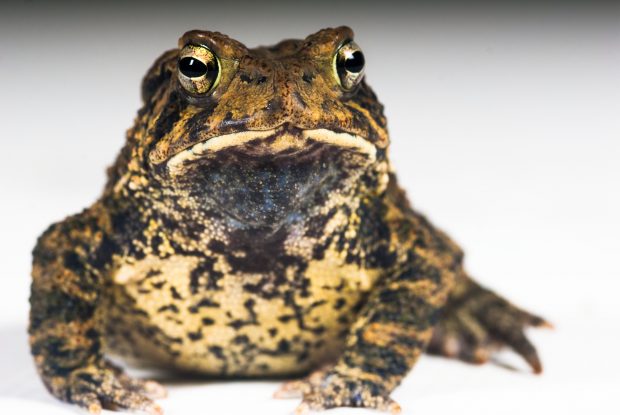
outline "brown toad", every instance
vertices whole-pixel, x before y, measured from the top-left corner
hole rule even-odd
[[[155,366],[212,375],[235,377],[292,376],[316,370],[311,378],[286,384],[278,394],[302,396],[300,410],[356,406],[398,411],[389,395],[424,351],[483,363],[493,347],[507,345],[523,356],[537,373],[542,370],[536,351],[523,334],[524,327],[545,325],[544,320],[519,309],[472,281],[462,267],[462,250],[411,207],[392,172],[387,154],[388,135],[382,106],[364,80],[364,57],[348,27],[323,30],[303,40],[286,40],[274,46],[251,49],[219,33],[191,30],[180,39],[179,48],[164,53],[147,73],[142,86],[143,105],[123,149],[108,173],[109,179],[101,198],[86,210],[48,228],[35,247],[31,299],[30,342],[38,370],[47,388],[58,398],[98,412],[104,407],[160,412],[153,400],[165,392],[156,382],[131,379],[106,359],[108,353]]]

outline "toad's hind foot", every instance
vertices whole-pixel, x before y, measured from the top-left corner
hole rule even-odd
[[[153,381],[133,379],[127,375],[119,368],[106,361],[103,362],[72,371],[63,381],[53,380],[49,386],[53,393],[61,399],[87,409],[92,414],[98,414],[104,409],[119,410],[158,415],[163,415],[163,410],[151,400],[166,397],[166,392],[164,387]]]
[[[295,415],[301,415],[313,411],[317,411],[340,407],[358,407],[374,409],[395,414],[400,413],[401,409],[399,405],[389,397],[389,393],[379,384],[371,381],[348,377],[340,374],[333,370],[325,368],[316,371],[306,378],[285,383],[273,396],[277,398],[302,398],[301,404],[296,408]]]
[[[314,371],[306,377],[299,379],[288,381],[282,384],[281,387],[272,395],[276,399],[291,399],[302,398],[304,394],[309,393],[315,388],[319,386],[323,378],[333,365],[328,365]]]
[[[468,278],[461,283],[461,287],[457,287],[444,310],[427,350],[429,354],[439,355],[456,358],[467,362],[480,364],[488,361],[494,351],[504,346],[509,347],[524,358],[536,374],[542,373],[542,365],[536,350],[525,335],[524,331],[528,326],[535,327],[553,327],[542,318],[527,312],[516,307],[493,292],[483,288]]]

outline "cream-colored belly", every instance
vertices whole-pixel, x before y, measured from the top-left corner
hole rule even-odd
[[[337,359],[348,329],[355,317],[355,307],[361,304],[379,276],[376,270],[361,269],[355,265],[345,264],[343,258],[328,250],[323,260],[310,262],[301,275],[295,268],[286,269],[285,280],[262,274],[247,274],[223,273],[214,286],[208,287],[208,274],[197,277],[205,287],[199,290],[191,289],[190,280],[195,278],[200,258],[184,256],[174,256],[164,259],[149,257],[121,266],[113,276],[113,284],[103,318],[107,329],[106,344],[110,351],[145,363],[208,374],[240,376],[280,375],[304,372],[324,362]],[[226,270],[223,258],[218,258],[215,269]]]

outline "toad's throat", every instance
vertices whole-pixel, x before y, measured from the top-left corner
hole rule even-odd
[[[255,227],[277,228],[301,215],[305,209],[315,208],[327,202],[329,198],[353,191],[357,179],[376,159],[376,148],[362,137],[320,129],[316,130],[300,130],[296,133],[279,130],[242,132],[213,138],[198,144],[174,156],[167,164],[169,173],[175,182],[185,190],[191,199],[206,209],[217,211],[239,223]]]

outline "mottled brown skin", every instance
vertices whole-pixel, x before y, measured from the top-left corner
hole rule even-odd
[[[524,357],[537,373],[542,369],[535,350],[523,334],[524,327],[546,325],[542,319],[524,312],[472,281],[462,268],[462,252],[449,238],[412,209],[391,170],[387,154],[388,136],[382,107],[364,80],[348,91],[340,85],[333,63],[340,46],[354,38],[350,28],[325,29],[303,40],[288,40],[272,47],[251,49],[219,33],[192,31],[181,37],[180,48],[164,53],[147,73],[142,86],[143,106],[114,165],[109,170],[109,180],[100,199],[88,209],[48,228],[35,247],[31,301],[30,342],[39,373],[52,395],[98,413],[102,407],[161,412],[152,399],[164,396],[165,390],[155,382],[131,379],[106,359],[106,355],[117,355],[146,364],[216,376],[244,377],[300,375],[317,369],[307,380],[286,383],[277,396],[302,395],[300,410],[352,406],[398,411],[389,396],[424,351],[482,363],[496,346],[509,346]],[[179,51],[188,44],[206,46],[219,58],[219,83],[206,93],[192,93],[179,84]]]

